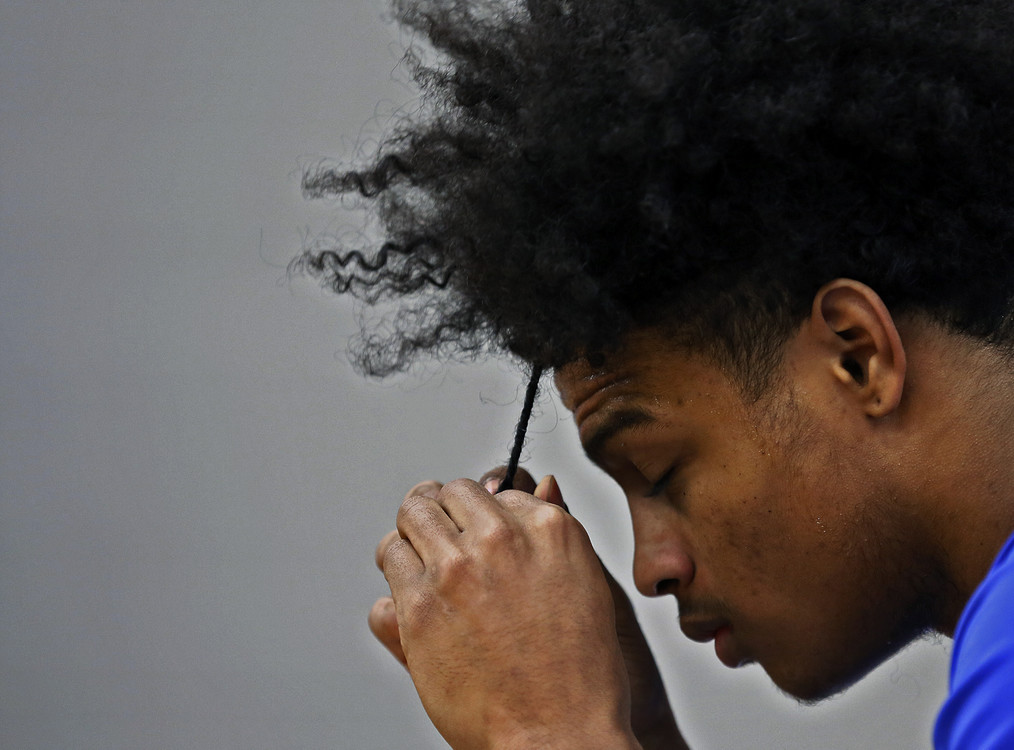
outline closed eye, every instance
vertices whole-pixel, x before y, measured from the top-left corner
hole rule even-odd
[[[645,495],[645,496],[650,498],[657,497],[664,493],[668,485],[672,479],[677,468],[674,466],[668,470],[653,484]]]

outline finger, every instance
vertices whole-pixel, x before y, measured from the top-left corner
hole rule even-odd
[[[497,504],[503,508],[509,515],[515,518],[520,518],[524,516],[530,508],[536,505],[543,505],[538,500],[528,493],[515,490],[507,490],[498,494],[494,498]]]
[[[396,529],[389,532],[381,539],[376,548],[375,553],[375,563],[382,572],[384,568],[384,558],[388,547],[400,537],[400,533]],[[417,484],[407,492],[404,499],[416,495],[420,495],[432,497],[436,496],[442,486],[441,483],[434,480],[427,480]]]
[[[436,497],[443,485],[439,482],[435,480],[424,480],[411,488],[405,495],[403,499],[407,499],[412,496],[419,495],[429,497]]]
[[[507,466],[499,466],[487,472],[480,478],[479,483],[485,487],[490,493],[495,494],[501,482],[506,474]],[[514,489],[529,493],[533,492],[536,486],[535,481],[531,474],[524,469],[519,467],[515,476],[514,483]]]
[[[383,572],[384,564],[384,559],[388,547],[401,537],[399,533],[396,529],[387,533],[378,544],[375,553],[375,562],[378,568]]]
[[[402,504],[397,514],[396,525],[399,535],[410,542],[415,551],[424,563],[435,560],[452,551],[454,545],[460,535],[460,528],[436,498],[418,495],[414,495],[407,498]]]
[[[382,571],[391,589],[392,595],[396,602],[402,593],[413,588],[424,574],[425,568],[423,561],[411,542],[406,539],[400,537],[388,546],[383,560]]]
[[[407,663],[400,639],[400,634],[397,622],[397,615],[394,600],[390,597],[382,597],[376,601],[370,611],[368,618],[369,627],[374,636],[379,640],[404,667]]]
[[[563,495],[555,478],[553,475],[546,475],[539,483],[532,494],[539,499],[557,506],[569,511],[566,504],[563,499]]]
[[[459,479],[444,486],[437,499],[448,515],[462,531],[476,531],[481,532],[489,529],[494,525],[508,521],[508,515],[499,495],[494,502],[494,496],[478,483],[467,479]]]
[[[551,474],[542,479],[531,494],[512,490],[503,492],[496,495],[497,501],[516,517],[520,517],[539,505],[539,501],[556,506],[569,513],[558,484]]]

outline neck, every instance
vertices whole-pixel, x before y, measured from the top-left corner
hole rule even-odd
[[[904,462],[911,469],[907,479],[916,499],[915,510],[920,516],[938,567],[949,584],[937,605],[936,629],[951,636],[961,613],[1008,537],[1014,532],[1014,419],[1014,367],[1000,353],[973,340],[926,326],[907,346],[911,378],[906,383],[908,434],[919,436],[908,446],[909,454],[918,458]]]

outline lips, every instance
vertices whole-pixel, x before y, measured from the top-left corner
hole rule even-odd
[[[687,637],[697,642],[704,643],[714,640],[716,656],[727,667],[734,668],[744,665],[750,661],[741,649],[734,636],[732,626],[728,621],[720,619],[702,619],[680,618],[680,628]]]
[[[705,619],[705,620],[680,617],[680,628],[687,637],[697,642],[704,643],[708,642],[714,639],[718,631],[724,627],[728,627],[728,623],[720,619]]]

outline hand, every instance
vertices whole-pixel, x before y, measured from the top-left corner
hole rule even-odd
[[[648,644],[637,620],[633,606],[623,589],[603,565],[602,570],[612,593],[617,637],[625,663],[631,694],[631,723],[635,736],[644,750],[686,750],[687,746],[678,729],[663,682]],[[544,477],[537,486],[531,476],[522,469],[518,473],[515,484],[520,489],[531,492],[540,499],[567,509],[559,486],[553,476]],[[498,468],[483,476],[482,482],[496,487],[503,474],[504,468]]]
[[[631,724],[635,735],[644,750],[686,750],[687,746],[678,729],[663,682],[648,644],[637,620],[633,606],[623,589],[603,565],[602,570],[612,593],[617,638],[623,655],[631,692]],[[529,473],[519,468],[515,481],[515,488],[532,494],[539,499],[567,510],[559,485],[552,475],[544,477],[537,486]],[[499,467],[483,475],[479,481],[493,493],[505,473],[507,467]]]
[[[615,579],[603,568],[613,599],[617,633],[630,683],[632,702],[631,721],[635,736],[645,750],[687,748],[677,728],[660,675],[629,600]],[[370,625],[375,635],[404,666],[405,660],[397,624],[397,616],[392,597],[383,597],[377,601],[370,614]],[[541,500],[566,508],[558,485],[553,477],[546,477],[537,485],[529,473],[520,469],[515,482],[516,489],[531,493]],[[435,498],[441,487],[438,482],[429,481],[418,484],[406,495],[406,499],[417,494]],[[480,481],[491,493],[496,489],[505,469],[501,467],[485,474]],[[382,570],[383,556],[388,546],[400,536],[393,530],[378,546],[377,564]]]
[[[387,536],[378,553],[392,591],[400,648],[393,647],[390,603],[381,600],[370,615],[374,632],[407,665],[429,716],[453,748],[517,747],[638,747],[631,731],[627,676],[616,635],[611,591],[582,526],[562,509],[517,490],[494,497],[477,483],[461,480],[446,486],[423,485],[407,498],[398,514],[398,537]]]
[[[404,652],[402,648],[393,598],[385,595],[376,601],[369,614],[369,625],[374,635],[403,666],[407,666]],[[524,469],[519,467],[515,479],[515,489],[533,494],[543,500],[550,501],[547,496],[540,496],[534,478]],[[427,480],[414,485],[406,494],[403,501],[415,495],[421,495],[435,498],[443,485],[435,480]],[[383,573],[383,561],[388,547],[401,536],[396,529],[391,531],[381,540],[376,549],[375,560],[377,566]],[[506,471],[506,467],[501,466],[484,474],[479,481],[489,492],[494,493]],[[557,504],[566,509],[561,497]]]
[[[374,635],[403,666],[407,666],[401,643],[393,597],[383,596],[376,601],[369,614],[369,625]],[[540,499],[567,509],[554,478],[548,476],[537,486],[533,476],[523,468],[518,468],[515,479],[515,489],[532,494]],[[427,480],[417,484],[408,491],[403,500],[416,495],[436,498],[443,485],[435,480]],[[484,474],[479,481],[490,493],[495,493],[506,471],[506,467],[500,466]],[[395,528],[382,538],[376,549],[375,560],[377,566],[383,573],[383,561],[387,548],[401,536]],[[619,588],[608,572],[604,571],[611,585]],[[627,608],[632,614],[632,609],[621,590],[622,598],[627,601]]]

